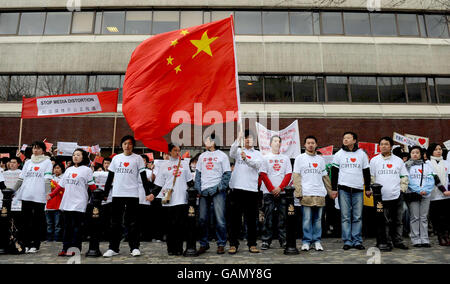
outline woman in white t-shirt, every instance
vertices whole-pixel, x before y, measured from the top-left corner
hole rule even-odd
[[[57,256],[65,256],[74,255],[67,252],[69,248],[74,247],[78,248],[81,253],[82,237],[81,228],[89,198],[89,191],[95,190],[96,188],[93,177],[93,171],[88,167],[90,162],[87,152],[81,149],[76,149],[73,153],[72,157],[73,165],[66,170],[57,187],[48,195],[47,199],[49,200],[54,197],[63,192],[63,196],[59,208],[63,212],[64,226],[63,249]]]

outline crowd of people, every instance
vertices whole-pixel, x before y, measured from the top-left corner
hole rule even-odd
[[[166,242],[168,255],[183,255],[188,207],[188,188],[194,188],[198,193],[197,238],[199,242],[198,255],[207,252],[213,239],[217,242],[217,254],[223,254],[228,241],[228,254],[238,254],[241,240],[246,240],[249,253],[259,253],[272,247],[273,240],[277,240],[283,249],[286,245],[286,210],[285,187],[294,186],[295,209],[298,226],[296,234],[302,241],[301,251],[324,251],[321,241],[322,235],[341,235],[344,250],[355,249],[364,250],[363,236],[377,235],[377,248],[383,251],[409,248],[403,240],[407,231],[414,247],[431,247],[429,231],[437,234],[439,246],[450,246],[450,166],[449,155],[441,144],[432,143],[425,149],[415,145],[407,152],[394,150],[394,141],[389,136],[379,139],[380,154],[370,160],[366,152],[358,147],[358,136],[352,132],[344,132],[342,147],[328,164],[317,150],[319,142],[313,135],[303,139],[305,151],[293,160],[279,152],[282,138],[276,135],[270,138],[271,153],[263,155],[253,146],[255,135],[246,129],[232,145],[228,155],[220,149],[221,142],[214,132],[204,140],[205,150],[188,161],[181,158],[182,146],[170,144],[163,160],[151,161],[147,155],[134,154],[136,142],[132,135],[121,138],[122,153],[105,158],[97,164],[84,149],[75,149],[70,161],[64,161],[46,152],[46,144],[38,141],[31,144],[32,156],[24,161],[18,157],[2,158],[0,166],[0,189],[6,189],[4,176],[14,173],[17,177],[11,189],[15,192],[11,210],[15,236],[23,245],[27,254],[38,253],[43,238],[49,242],[62,242],[61,256],[71,255],[68,248],[75,247],[81,251],[83,241],[89,239],[88,221],[92,207],[92,190],[103,189],[101,241],[109,241],[109,246],[103,257],[113,257],[119,254],[120,241],[127,240],[132,257],[140,256],[140,241]],[[384,212],[383,230],[376,229],[374,216],[376,208],[363,206],[364,193],[368,199],[374,194],[371,189],[374,184],[380,185]],[[262,241],[259,249],[257,243],[258,237]]]

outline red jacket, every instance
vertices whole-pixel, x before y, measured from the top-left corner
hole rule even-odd
[[[53,198],[47,201],[46,208],[48,210],[59,210],[60,204],[61,203],[64,192],[64,190],[60,190]],[[52,191],[59,186],[57,182],[55,180],[51,180],[51,187]]]

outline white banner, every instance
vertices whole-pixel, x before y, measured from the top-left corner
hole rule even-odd
[[[6,188],[13,188],[17,182],[19,178],[21,172],[17,172],[5,171],[3,174],[5,180],[5,184]],[[13,201],[11,206],[11,210],[14,211],[20,211],[21,207],[21,201],[18,201],[17,198],[13,198]],[[1,191],[0,192],[0,206],[4,205],[3,204],[3,195]],[[15,195],[19,194],[18,193],[17,191]]]
[[[398,133],[394,132],[393,134],[393,138],[394,142],[396,142],[405,145],[409,146],[413,146],[417,145],[415,141],[412,139],[404,136]]]
[[[424,148],[428,148],[429,144],[429,138],[427,137],[423,137],[409,134],[405,134],[405,136],[414,140],[418,146],[420,146]]]
[[[265,155],[271,152],[270,142],[271,136],[277,135],[281,137],[282,141],[280,149],[280,153],[285,155],[291,158],[296,158],[301,153],[300,148],[301,146],[300,141],[300,137],[298,125],[298,121],[296,120],[290,125],[284,129],[279,131],[275,131],[269,130],[259,123],[255,121],[258,135],[258,142],[259,148],[262,154]]]
[[[79,95],[81,96],[53,97],[37,98],[38,116],[42,116],[57,115],[62,114],[62,115],[83,113],[88,112],[93,112],[102,111],[100,103],[97,95]]]
[[[78,148],[78,144],[75,142],[57,142],[57,155],[60,156],[72,156],[73,152]]]
[[[447,141],[443,143],[444,145],[447,149],[448,150],[450,150],[450,140]]]

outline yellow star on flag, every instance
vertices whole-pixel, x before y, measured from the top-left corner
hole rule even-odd
[[[179,33],[181,34],[185,36],[185,35],[189,33],[189,31],[187,30],[183,30]]]
[[[182,70],[181,69],[181,65],[179,65],[175,68],[174,69],[176,72],[177,75],[179,71],[180,73]]]
[[[190,41],[193,45],[197,47],[197,52],[191,57],[193,58],[197,55],[202,51],[203,51],[209,55],[212,56],[212,53],[209,45],[219,37],[216,37],[208,38],[207,31],[205,31],[202,36],[200,40],[192,40]]]
[[[173,65],[173,63],[174,57],[173,59],[170,55],[166,60],[167,60],[167,65],[170,65],[168,64]]]
[[[171,46],[176,46],[174,45],[178,44],[178,42],[176,38],[174,41],[171,41]]]

